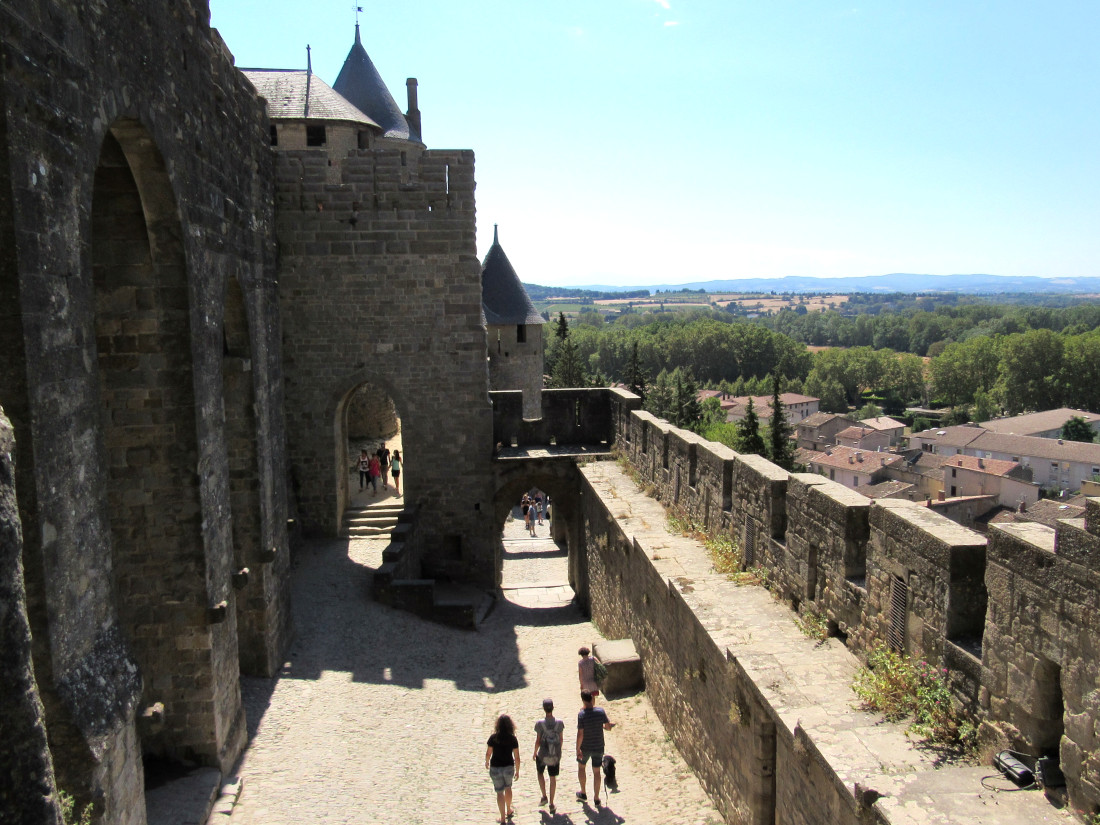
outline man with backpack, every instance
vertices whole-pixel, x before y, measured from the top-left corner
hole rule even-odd
[[[549,800],[549,812],[552,816],[555,812],[555,803],[556,779],[559,773],[565,722],[553,716],[554,705],[552,699],[546,698],[543,702],[545,717],[535,722],[536,739],[533,759],[536,765],[539,784],[542,796],[539,805],[545,805]],[[549,797],[547,793],[544,772],[549,774]]]

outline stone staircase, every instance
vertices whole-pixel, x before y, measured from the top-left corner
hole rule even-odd
[[[404,508],[402,504],[375,504],[366,506],[350,507],[345,510],[344,523],[344,534],[351,538],[375,536],[391,534],[398,524]]]

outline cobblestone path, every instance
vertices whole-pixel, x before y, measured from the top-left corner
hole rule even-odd
[[[477,632],[452,630],[376,604],[367,595],[372,570],[380,563],[384,540],[331,541],[309,544],[296,561],[293,595],[297,638],[278,680],[245,679],[242,684],[252,740],[240,770],[243,790],[230,818],[231,825],[301,825],[305,823],[493,823],[496,817],[495,797],[482,761],[496,715],[506,711],[516,720],[522,761],[514,792],[517,825],[613,825],[718,825],[722,820],[671,745],[643,693],[602,703],[617,726],[607,734],[607,751],[618,759],[620,793],[603,794],[604,809],[593,808],[590,776],[588,806],[576,801],[576,764],[563,760],[554,818],[538,807],[539,791],[532,761],[535,725],[544,696],[554,697],[557,716],[566,720],[566,743],[574,741],[579,705],[575,650],[602,638],[571,603],[565,552],[548,539],[546,525],[532,541],[518,520],[506,526],[503,598]]]

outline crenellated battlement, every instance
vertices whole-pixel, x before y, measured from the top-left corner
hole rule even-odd
[[[815,474],[788,473],[760,456],[742,455],[640,411],[631,411],[615,396],[616,445],[664,504],[680,509],[712,533],[729,535],[741,548],[743,569],[761,568],[775,596],[800,614],[825,617],[829,633],[855,652],[864,654],[880,643],[946,670],[954,698],[971,717],[981,721],[985,748],[1009,747],[1036,755],[1060,753],[1072,802],[1085,810],[1100,803],[1100,748],[1093,729],[1100,716],[1098,645],[1088,630],[1100,621],[1100,499],[1089,499],[1085,519],[1063,520],[1055,529],[1032,523],[994,525],[988,538],[918,504],[899,500],[873,500]]]
[[[419,220],[429,213],[465,212],[474,210],[474,153],[469,150],[433,150],[409,152],[392,149],[353,150],[343,159],[331,159],[323,150],[304,149],[278,151],[276,165],[276,202],[280,212],[338,212],[342,220],[348,220],[356,213],[414,213]],[[354,232],[356,225],[348,222],[348,228]]]

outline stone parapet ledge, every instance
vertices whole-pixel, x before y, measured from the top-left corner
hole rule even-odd
[[[921,798],[927,822],[977,823],[990,821],[985,792],[968,768],[938,767],[936,755],[917,748],[905,735],[905,725],[886,723],[877,715],[859,710],[851,686],[860,662],[836,639],[817,642],[800,633],[790,611],[762,587],[738,586],[716,571],[703,545],[668,532],[665,508],[639,491],[620,467],[606,462],[581,467],[585,483],[586,518],[592,526],[587,552],[590,568],[593,618],[604,633],[634,638],[646,672],[647,692],[673,739],[731,821],[777,821],[845,825],[874,820],[883,823],[912,822],[909,790],[917,780],[952,798],[950,817],[939,814],[936,794]],[[1050,806],[1035,795],[1021,795],[999,823],[1053,823]],[[775,778],[758,779],[761,767]]]

